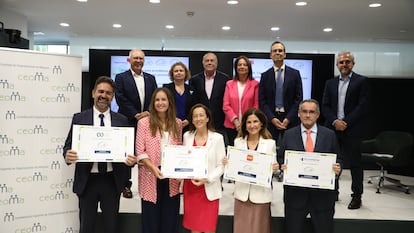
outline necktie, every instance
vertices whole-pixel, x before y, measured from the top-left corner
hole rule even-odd
[[[307,136],[306,139],[306,144],[305,151],[308,152],[312,152],[314,151],[314,147],[313,142],[311,136],[311,131],[312,130],[308,129],[306,131]]]
[[[98,162],[98,169],[99,173],[104,174],[106,173],[107,169],[107,163],[105,162]],[[104,120],[103,122],[104,114],[100,113],[102,114],[99,114],[100,122],[100,126],[104,126]]]
[[[283,70],[284,69],[280,68],[277,70],[276,87],[276,93],[275,98],[276,108],[281,108],[284,106],[283,99],[283,81],[281,73]]]

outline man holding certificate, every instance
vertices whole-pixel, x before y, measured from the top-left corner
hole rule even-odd
[[[71,127],[63,149],[63,155],[67,164],[76,164],[73,188],[74,193],[78,195],[79,203],[80,233],[90,233],[95,231],[95,223],[97,214],[98,202],[102,211],[105,233],[116,233],[120,231],[117,228],[117,216],[119,209],[119,204],[120,196],[125,184],[128,166],[133,166],[135,160],[133,155],[128,155],[122,163],[104,162],[96,162],[96,160],[85,162],[79,159],[78,151],[72,145],[72,141],[73,127]],[[128,121],[126,117],[120,114],[110,111],[110,104],[114,95],[115,84],[110,77],[100,76],[96,81],[92,94],[94,100],[94,104],[93,108],[74,114],[72,121],[72,125],[86,125],[100,127],[121,127],[128,126]],[[110,143],[103,142],[96,146],[95,152],[102,152],[102,157],[111,152]],[[91,143],[90,141],[84,140],[77,143]],[[111,138],[114,140],[120,140],[117,138]],[[79,134],[78,137],[83,136]]]
[[[333,225],[333,220],[335,209],[335,205],[336,193],[334,188],[330,189],[319,186],[322,181],[332,177],[334,185],[338,185],[335,178],[341,171],[341,166],[338,162],[340,157],[339,151],[339,146],[334,132],[327,128],[316,123],[320,113],[319,103],[315,100],[309,99],[301,102],[299,106],[298,114],[301,120],[301,124],[286,131],[283,140],[278,157],[278,161],[283,164],[281,167],[284,172],[284,197],[286,229],[286,233],[303,233],[306,216],[310,213],[314,228],[314,233],[330,233],[334,232]],[[336,154],[336,160],[326,166],[327,162],[332,154]],[[295,155],[303,153],[302,159],[289,158],[291,153]]]

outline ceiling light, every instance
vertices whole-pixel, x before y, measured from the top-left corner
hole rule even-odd
[[[227,4],[231,5],[235,5],[239,3],[237,0],[228,0],[227,3]]]
[[[324,28],[323,31],[325,32],[329,32],[333,31],[333,29],[328,27],[329,28]]]
[[[150,3],[156,4],[160,3],[160,0],[149,0]]]
[[[40,32],[33,32],[33,35],[36,36],[41,36],[45,35],[45,33],[38,31]]]
[[[225,31],[232,29],[231,28],[230,26],[224,26],[223,25],[222,30],[226,30]]]
[[[76,0],[79,2],[87,2],[89,0]]]
[[[298,6],[306,6],[307,4],[307,2],[296,2],[295,5]]]
[[[165,27],[168,29],[173,29],[175,27],[172,25],[166,25]]]
[[[114,28],[120,28],[123,26],[120,24],[116,24],[116,23],[111,26]]]
[[[281,29],[278,27],[271,27],[272,28],[269,30],[273,31],[277,31]]]
[[[62,22],[61,24],[60,22],[60,26],[64,27],[68,27],[71,26],[67,23]]]
[[[372,3],[368,5],[370,6],[369,7],[373,8],[380,7],[383,5],[380,3]]]

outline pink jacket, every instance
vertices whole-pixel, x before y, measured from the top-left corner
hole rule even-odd
[[[160,133],[158,130],[154,138],[151,134],[151,131],[149,125],[149,117],[146,117],[139,120],[137,124],[137,128],[135,149],[138,159],[138,161],[144,158],[149,158],[155,166],[159,166],[161,157],[161,138]],[[138,170],[138,188],[140,196],[143,200],[152,202],[156,204],[157,196],[157,179],[148,167],[140,165]],[[179,194],[179,190],[180,182],[175,179],[169,179],[169,193],[170,197]],[[168,142],[173,145],[182,145],[181,130],[179,131],[180,138],[176,139],[175,140],[171,135]],[[181,125],[181,121],[177,118],[176,120],[177,124]]]
[[[226,85],[223,101],[223,110],[225,114],[225,118],[224,125],[225,127],[234,129],[235,127],[232,121],[238,116],[239,110],[239,101],[238,84],[238,80],[234,79],[227,82]],[[242,95],[241,104],[242,115],[248,108],[259,108],[258,99],[258,86],[259,82],[256,80],[249,80],[249,78],[246,82],[244,91]]]

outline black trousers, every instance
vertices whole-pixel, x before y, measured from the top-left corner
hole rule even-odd
[[[180,195],[178,194],[172,197],[169,196],[169,179],[162,179],[164,180],[157,179],[157,202],[155,203],[147,201],[141,199],[142,213],[142,233],[178,233],[179,231],[180,218],[179,217],[180,199]]]
[[[353,197],[361,197],[363,190],[363,170],[361,158],[361,153],[360,148],[361,138],[353,135],[348,135],[346,131],[344,132],[340,132],[336,131],[337,138],[339,143],[343,161],[343,168],[349,168],[351,173],[352,181],[351,188]]]
[[[95,226],[97,214],[98,202],[102,212],[104,227],[104,233],[118,233],[119,231],[117,224],[117,217],[119,210],[120,193],[116,189],[114,178],[112,173],[108,173],[106,174],[90,174],[88,180],[85,190],[81,195],[78,195],[79,201],[80,233],[90,233],[95,232]]]

